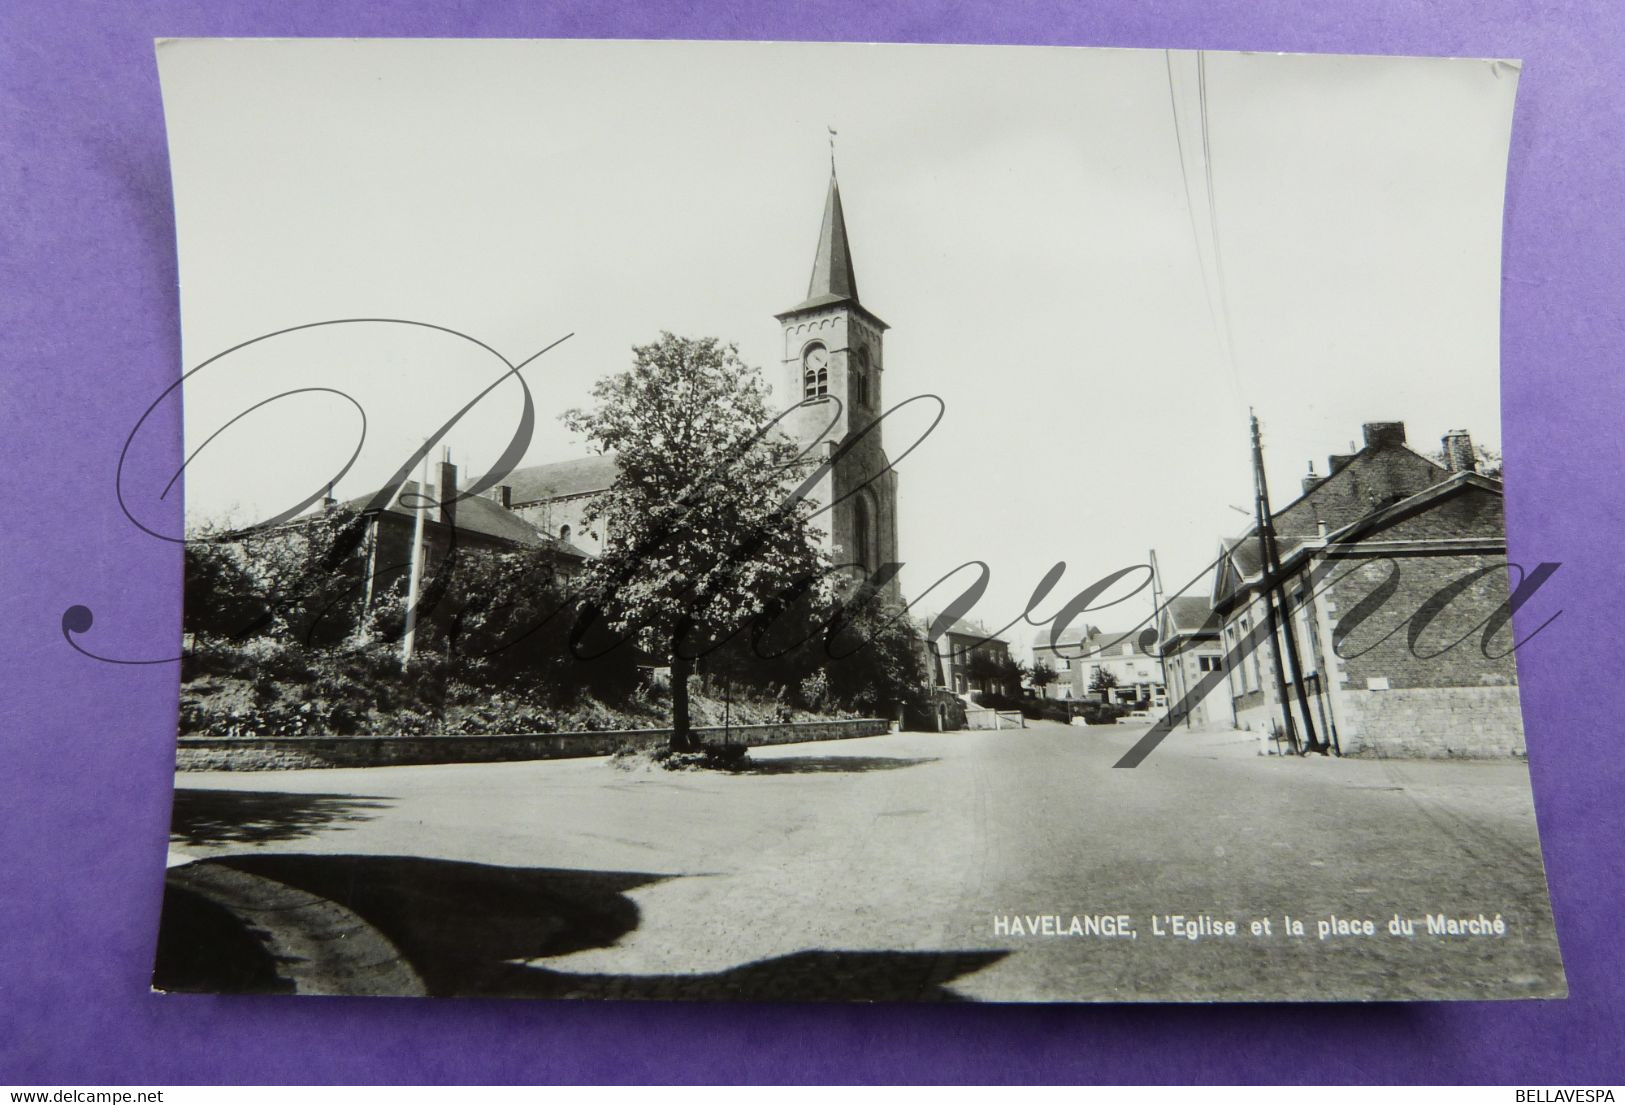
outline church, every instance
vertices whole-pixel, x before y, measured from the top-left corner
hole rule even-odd
[[[863,579],[885,565],[899,562],[896,514],[897,478],[885,455],[878,418],[884,410],[884,336],[889,326],[861,302],[837,177],[833,163],[806,297],[775,316],[782,332],[782,356],[774,383],[783,406],[809,399],[783,422],[811,461],[833,458],[808,496],[821,507],[834,505],[815,520],[831,561]],[[491,496],[555,543],[595,555],[602,551],[606,535],[586,516],[593,501],[610,487],[618,470],[611,454],[518,468]],[[898,585],[893,575],[884,588],[895,599]]]

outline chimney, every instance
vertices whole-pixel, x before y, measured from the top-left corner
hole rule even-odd
[[[1302,480],[1302,491],[1306,495],[1312,491],[1322,482],[1323,478],[1315,473],[1313,467],[1313,462],[1310,460],[1307,473]]]
[[[489,490],[486,495],[505,509],[511,509],[511,496],[512,490],[511,485],[502,484]]]
[[[1362,426],[1366,448],[1384,448],[1404,445],[1406,440],[1405,427],[1403,422],[1372,422]]]
[[[1442,437],[1442,450],[1445,468],[1450,472],[1475,472],[1477,463],[1474,449],[1469,433],[1464,430],[1452,430]]]
[[[1353,452],[1344,454],[1331,454],[1328,458],[1328,476],[1334,475],[1349,463],[1353,458],[1355,454]]]
[[[450,454],[448,449],[443,455],[443,459],[440,463],[437,490],[439,501],[438,521],[449,527],[455,527],[458,469],[450,460]]]

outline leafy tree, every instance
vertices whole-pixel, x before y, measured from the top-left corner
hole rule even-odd
[[[881,715],[923,701],[926,680],[924,643],[918,630],[906,616],[876,588],[855,582],[837,569],[828,585],[774,610],[705,658],[707,673],[770,695],[779,695],[816,674],[823,678],[824,704]],[[799,695],[805,705],[809,696]]]
[[[830,628],[818,646],[828,658],[826,665],[835,697],[846,705],[878,714],[893,707],[917,705],[925,701],[926,669],[923,638],[908,618],[873,587],[839,587],[840,616],[829,621]]]
[[[987,685],[993,692],[1004,694],[1010,687],[1019,687],[1026,674],[1025,666],[1004,652],[988,648],[975,648],[969,655],[966,662],[967,672],[974,681]]]
[[[186,544],[183,617],[189,631],[240,639],[264,635],[308,645],[327,646],[353,634],[366,585],[363,546],[366,524],[355,511],[334,508],[270,530],[234,532],[205,528],[190,533]]]
[[[1119,681],[1116,675],[1103,666],[1097,666],[1092,674],[1089,686],[1090,691],[1099,694],[1106,700],[1110,699],[1110,691],[1118,686]]]
[[[270,617],[269,598],[252,573],[248,557],[240,544],[216,531],[189,533],[184,549],[183,594],[183,629],[190,634],[223,637],[240,637],[268,625]]]
[[[569,639],[579,611],[571,588],[556,576],[552,556],[542,549],[460,549],[455,561],[443,561],[430,580],[438,589],[438,599],[424,608],[416,627],[416,658],[440,655],[450,664],[449,673],[471,684],[546,691],[555,701],[570,701],[586,690],[621,695],[637,683],[636,658],[629,649],[608,649],[591,660],[578,660],[572,653]],[[369,638],[397,642],[404,631],[407,579],[400,574],[377,599],[367,618]],[[594,638],[590,646],[598,650],[607,642]]]
[[[657,342],[633,348],[633,367],[596,383],[593,408],[567,411],[562,420],[601,452],[618,454],[618,473],[613,485],[589,510],[589,519],[604,525],[611,543],[582,576],[582,592],[596,615],[650,653],[666,658],[672,671],[672,751],[696,750],[690,722],[688,682],[698,658],[741,631],[780,597],[802,591],[824,578],[824,564],[809,524],[813,504],[787,494],[801,452],[792,442],[768,429],[772,418],[770,392],[759,371],[739,360],[736,347],[714,338],[689,339],[663,332]]]
[[[1056,683],[1059,678],[1059,672],[1052,664],[1045,660],[1039,658],[1033,664],[1028,677],[1030,684],[1042,698],[1046,688]]]

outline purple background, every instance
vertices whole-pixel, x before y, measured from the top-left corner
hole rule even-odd
[[[0,242],[0,377],[5,381],[4,548],[0,548],[4,759],[0,764],[0,1083],[720,1081],[1477,1081],[1529,1083],[1625,1080],[1622,771],[1619,741],[1625,601],[1612,544],[1622,524],[1620,343],[1624,332],[1625,15],[1619,6],[1471,0],[1181,0],[1014,4],[688,3],[376,2],[9,0],[0,16]],[[1543,841],[1572,994],[1565,1002],[1386,1006],[1064,1007],[759,1006],[159,997],[146,991],[160,895],[176,710],[175,666],[110,666],[76,655],[58,630],[62,611],[82,602],[98,617],[85,646],[115,657],[163,657],[177,641],[180,567],[177,549],[139,534],[119,513],[112,476],[127,428],[179,371],[177,300],[170,195],[153,37],[343,35],[815,39],[1011,43],[1493,56],[1525,59],[1514,130],[1505,242],[1504,426],[1512,559],[1564,565],[1520,623],[1525,633],[1560,607],[1564,615],[1522,653],[1523,696]]]

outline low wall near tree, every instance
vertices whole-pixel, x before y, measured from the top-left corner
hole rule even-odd
[[[178,771],[251,771],[517,761],[604,756],[624,749],[657,748],[669,741],[669,728],[613,731],[518,735],[367,736],[181,736],[176,747]],[[706,743],[757,746],[867,737],[886,733],[891,725],[886,719],[866,718],[747,725],[696,727],[695,731]]]

